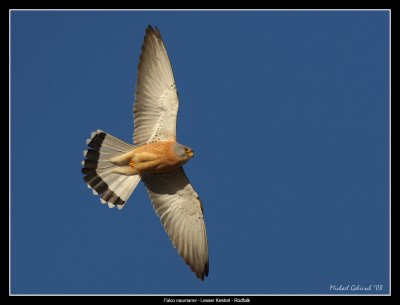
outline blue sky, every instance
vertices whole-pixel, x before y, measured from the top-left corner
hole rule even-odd
[[[150,294],[183,293],[204,294],[334,293],[329,285],[373,285],[371,293],[387,293],[389,289],[389,13],[385,11],[275,11],[253,12],[45,11],[12,11],[11,19],[11,293],[107,293]],[[130,143],[133,129],[132,109],[137,66],[145,29],[149,24],[158,26],[163,36],[173,67],[180,98],[177,132],[178,141],[195,149],[196,157],[185,166],[187,174],[203,201],[210,253],[210,275],[203,283],[199,281],[176,253],[153,209],[143,184],[137,188],[122,211],[103,206],[86,186],[80,172],[86,140],[97,127]],[[383,285],[381,292],[374,285]]]

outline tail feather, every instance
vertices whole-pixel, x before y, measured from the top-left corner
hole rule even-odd
[[[120,166],[108,161],[112,158],[128,152],[135,147],[118,139],[98,129],[96,132],[92,132],[91,137],[86,143],[89,148],[83,152],[85,159],[82,163],[82,169],[81,171],[84,175],[84,179],[95,195],[101,195],[100,203],[107,203],[110,208],[117,206],[121,210],[141,179],[140,175],[121,175],[112,171]]]
[[[96,145],[96,144],[102,147],[106,147],[111,149],[115,151],[125,152],[129,151],[133,149],[133,145],[127,143],[102,131],[100,130],[95,131],[97,132],[92,132],[91,135],[91,139],[88,139],[89,143],[88,144],[89,147],[91,147],[90,144]]]
[[[140,178],[133,181],[129,179],[127,179],[120,184],[117,190],[120,195],[121,198],[129,198],[133,191],[136,187],[140,180]],[[117,205],[118,209],[122,209],[123,205]],[[136,176],[129,176],[132,177],[138,177]]]
[[[96,162],[87,159],[86,161],[82,161],[82,164],[83,168],[91,171],[94,169],[95,169],[99,172],[103,172],[110,169],[115,166],[115,165],[110,162],[106,161],[100,161]]]

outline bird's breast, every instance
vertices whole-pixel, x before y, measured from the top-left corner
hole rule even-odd
[[[163,142],[158,142],[146,144],[138,147],[133,150],[133,154],[132,159],[134,168],[138,170],[140,174],[141,173],[161,173],[171,171],[178,168],[183,165],[184,162],[175,156],[172,152],[171,146],[176,143],[173,141],[161,141]]]

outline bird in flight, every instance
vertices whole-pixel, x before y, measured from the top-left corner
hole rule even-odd
[[[179,101],[172,69],[162,37],[158,29],[148,26],[146,31],[139,61],[134,105],[133,109],[134,121],[133,145],[125,142],[101,130],[93,131],[87,142],[88,149],[83,152],[86,160],[82,161],[84,180],[92,190],[94,195],[99,195],[101,203],[106,204],[111,208],[116,207],[121,210],[139,182],[143,181],[155,210],[165,230],[179,254],[189,266],[199,279],[203,280],[208,275],[209,267],[207,235],[203,215],[203,207],[200,199],[187,178],[182,166],[192,158],[194,154],[192,149],[176,141],[176,124]]]

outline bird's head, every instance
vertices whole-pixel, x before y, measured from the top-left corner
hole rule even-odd
[[[186,146],[176,143],[175,145],[174,143],[173,149],[177,157],[178,157],[184,160],[188,160],[194,156],[194,153],[192,149]]]

